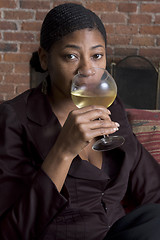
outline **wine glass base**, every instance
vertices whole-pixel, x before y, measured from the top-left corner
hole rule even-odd
[[[125,141],[125,139],[121,136],[108,136],[110,137],[105,137],[95,142],[95,143],[92,147],[93,150],[98,151],[106,151],[111,150],[115,148],[120,147]]]

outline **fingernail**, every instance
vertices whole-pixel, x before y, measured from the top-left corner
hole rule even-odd
[[[116,126],[119,127],[121,125],[119,123],[115,122]]]

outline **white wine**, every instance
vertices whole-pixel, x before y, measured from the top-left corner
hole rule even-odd
[[[89,69],[88,69],[83,72],[78,72],[78,74],[76,74],[72,80],[71,89],[71,96],[73,101],[75,105],[79,108],[85,107],[91,105],[99,105],[103,106],[107,108],[113,103],[116,97],[117,93],[117,87],[116,83],[112,77],[107,71],[107,70],[100,68],[93,68]],[[120,146],[124,143],[125,139],[121,136],[117,136],[113,135],[115,136],[104,136],[93,144],[92,148],[93,150],[100,151],[105,151],[113,149]]]
[[[116,91],[110,90],[107,91],[106,94],[89,94],[88,92],[88,95],[85,91],[81,90],[76,90],[71,92],[72,99],[75,105],[79,108],[80,108],[91,105],[101,105],[105,107],[109,107],[113,102],[116,96]]]

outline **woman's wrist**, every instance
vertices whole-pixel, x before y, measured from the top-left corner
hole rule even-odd
[[[48,154],[41,167],[43,170],[49,177],[54,183],[60,192],[63,185],[69,170],[71,164],[73,159],[71,156],[71,154],[67,154],[66,152],[60,150],[60,148],[53,147]]]

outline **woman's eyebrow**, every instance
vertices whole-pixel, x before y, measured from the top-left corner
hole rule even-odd
[[[98,45],[92,46],[91,49],[100,48],[98,47],[106,48],[102,45],[100,44]]]
[[[82,48],[77,45],[72,44],[68,44],[66,45],[65,45],[64,49],[67,48],[72,48],[78,49]]]

